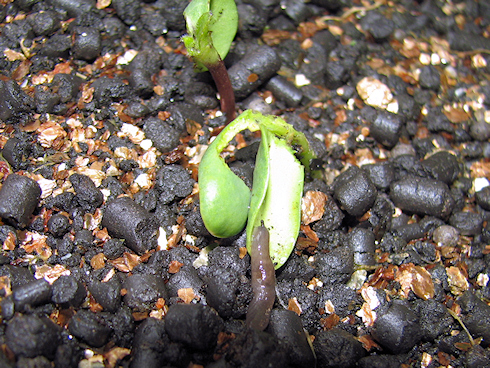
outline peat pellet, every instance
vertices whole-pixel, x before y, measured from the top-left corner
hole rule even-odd
[[[34,358],[26,358],[22,357],[17,361],[16,366],[17,367],[24,367],[47,368],[51,368],[52,366],[51,362],[46,358],[42,356],[38,356]]]
[[[269,81],[266,85],[266,88],[272,92],[276,99],[285,103],[289,107],[295,107],[299,105],[303,97],[301,90],[299,89],[292,83],[282,76],[277,75],[272,78]]]
[[[297,24],[306,20],[313,13],[309,5],[302,1],[286,0],[281,3],[284,12],[290,18]]]
[[[202,301],[204,297],[201,292],[202,288],[204,287],[204,283],[199,277],[195,268],[191,266],[184,265],[179,271],[171,276],[166,285],[168,292],[169,297],[178,297],[178,289],[192,288],[194,294],[199,295]]]
[[[68,329],[70,333],[87,344],[94,347],[102,347],[106,342],[112,330],[101,319],[101,318],[92,312],[82,309],[77,312],[77,314],[72,317],[68,325]]]
[[[124,252],[129,249],[124,247],[124,240],[120,239],[109,239],[104,243],[103,248],[103,252],[105,257],[111,260],[113,260],[123,256]]]
[[[366,12],[366,16],[362,18],[361,23],[362,28],[366,31],[368,31],[377,42],[382,42],[389,38],[394,31],[395,27],[395,23],[390,19],[385,16],[379,12],[375,11]]]
[[[180,130],[176,128],[167,121],[164,121],[156,117],[150,117],[144,120],[143,130],[147,138],[151,140],[153,144],[159,151],[164,153],[170,151],[176,147],[179,143],[179,139],[181,134]]]
[[[117,277],[113,277],[106,282],[101,282],[97,280],[92,282],[88,284],[88,289],[97,302],[104,308],[104,310],[112,313],[116,312],[120,305],[121,299],[121,283]]]
[[[0,83],[0,96],[3,96],[0,100],[0,118],[4,123],[17,122],[21,122],[27,120],[29,116],[29,112],[33,109],[34,102],[32,98],[26,94],[15,80],[2,81]]]
[[[114,200],[108,204],[104,213],[102,221],[102,226],[107,228],[110,235],[115,238],[125,239],[127,246],[138,254],[142,254],[156,246],[158,229],[159,225],[155,217],[153,216],[141,206],[136,203],[129,197],[121,197]]]
[[[150,274],[134,274],[126,279],[124,283],[124,288],[126,289],[126,293],[124,296],[124,302],[128,307],[137,309],[137,310],[142,311],[149,310],[154,307],[155,302],[160,298],[167,300],[168,298],[165,283],[163,278]]]
[[[42,355],[50,359],[54,358],[55,353],[60,341],[60,331],[58,326],[47,317],[40,317],[34,314],[28,315],[18,315],[13,318],[6,327],[5,336],[6,344],[17,357],[25,357],[30,358]]]
[[[75,199],[78,203],[84,210],[92,212],[103,203],[103,195],[101,191],[97,188],[92,180],[88,176],[81,174],[75,173],[68,177],[75,191],[76,195]]]
[[[440,151],[430,156],[422,161],[422,165],[425,171],[432,177],[437,180],[443,181],[445,183],[449,185],[458,177],[460,171],[459,166],[458,160],[456,156],[446,151]]]
[[[20,169],[26,169],[28,165],[28,162],[25,157],[29,157],[30,151],[32,147],[29,141],[13,137],[7,140],[1,152],[4,158],[13,168],[16,171]]]
[[[101,37],[99,32],[96,28],[82,27],[76,27],[73,32],[72,40],[73,39],[72,51],[74,59],[91,60],[96,58],[100,54],[101,48]]]
[[[70,275],[62,275],[53,283],[52,288],[52,294],[51,298],[53,302],[58,304],[64,307],[79,307],[85,299],[86,295],[86,291],[84,285],[81,283],[74,277]]]
[[[280,59],[273,49],[265,45],[256,48],[242,59],[231,67],[228,72],[235,95],[236,99],[243,99],[253,92],[261,85],[271,78],[279,69],[281,65]]]
[[[411,224],[406,224],[393,228],[393,233],[397,236],[401,237],[402,238],[407,242],[408,242],[415,239],[422,238],[424,234],[424,232],[420,225],[417,223],[409,223]]]
[[[170,203],[176,199],[180,199],[190,195],[195,183],[188,171],[180,165],[165,165],[156,173],[155,187],[161,194],[159,198],[159,201],[165,204]]]
[[[489,139],[490,137],[490,124],[489,124],[484,120],[478,119],[474,121],[473,122],[470,127],[470,134],[472,138],[478,141],[485,141]]]
[[[389,188],[390,184],[393,182],[395,174],[393,164],[389,162],[381,162],[379,163],[363,165],[362,168],[368,175],[372,182],[377,188],[381,190],[385,190]]]
[[[419,341],[421,337],[421,327],[417,315],[411,309],[400,303],[395,303],[383,314],[379,314],[374,324],[372,334],[376,341],[380,343],[384,347],[395,354],[405,353],[411,350]]]
[[[130,368],[138,368],[142,367],[149,368],[158,368],[162,367],[163,359],[162,347],[163,343],[168,343],[168,338],[165,332],[165,321],[153,318],[146,318],[136,329],[132,345],[132,359],[130,364]]]
[[[338,176],[334,181],[333,186],[335,199],[340,203],[342,208],[349,214],[356,217],[361,216],[372,206],[376,198],[377,192],[375,185],[371,181],[366,173],[360,169],[354,166],[353,166]]]
[[[490,211],[490,186],[488,186],[475,193],[475,195],[476,203],[482,208],[487,211]]]
[[[286,348],[288,355],[288,360],[292,366],[299,367],[315,367],[315,356],[305,331],[302,324],[301,318],[295,312],[283,309],[273,309],[271,312],[270,321],[267,330],[269,332],[279,340]]]
[[[370,128],[370,135],[380,143],[388,148],[394,147],[398,142],[404,123],[402,119],[398,115],[384,111],[380,111]]]
[[[353,289],[352,289],[345,284],[334,284],[332,285],[324,285],[318,292],[318,297],[316,307],[313,309],[321,310],[321,309],[325,310],[326,306],[333,305],[335,310],[335,314],[339,316],[342,319],[352,313],[352,305],[363,305],[362,297]]]
[[[429,89],[434,91],[438,91],[441,86],[441,81],[440,74],[436,67],[432,65],[428,65],[421,68],[419,78],[419,83],[422,88]]]
[[[362,228],[355,228],[347,235],[347,244],[351,247],[352,251],[362,253],[374,253],[375,249],[375,238],[374,234],[371,230]]]
[[[394,183],[390,186],[390,197],[394,204],[403,210],[422,215],[429,215],[441,218],[445,218],[449,216],[455,204],[455,202],[447,185],[441,181],[426,178],[422,178],[411,176],[407,177]]]
[[[279,342],[277,338],[266,332],[249,329],[244,333],[239,334],[231,342],[226,355],[226,360],[230,362],[232,367],[250,368],[261,367],[278,368],[287,367],[288,365],[286,349]]]
[[[55,236],[56,237],[61,237],[69,231],[70,227],[70,223],[68,217],[62,214],[58,213],[51,216],[47,223],[49,232]]]
[[[317,277],[325,284],[343,283],[347,282],[354,271],[354,265],[353,252],[347,247],[340,247],[334,249],[328,253],[316,253],[313,264],[317,270]]]
[[[27,18],[31,25],[36,36],[47,36],[52,33],[59,29],[60,25],[60,20],[56,12],[52,11],[44,11],[40,12],[34,13]]]
[[[490,307],[485,302],[481,300],[471,291],[467,291],[456,301],[461,305],[463,312],[463,322],[473,336],[483,338],[482,346],[486,348],[490,345]]]
[[[74,244],[78,247],[83,247],[81,248],[87,249],[92,246],[92,245],[94,238],[91,231],[90,231],[86,229],[82,229],[78,231],[75,234]]]
[[[162,335],[165,334],[164,320],[152,318],[146,318],[138,327],[135,332],[132,346],[133,354],[132,361],[129,367],[143,367],[156,368],[161,366],[161,361],[160,354],[157,353],[158,349],[158,345]]]
[[[375,236],[373,231],[367,229],[359,228],[355,228],[347,235],[347,243],[350,247],[354,253],[354,264],[361,265],[372,266],[376,263],[374,258],[375,248]]]
[[[465,360],[465,368],[471,368],[490,367],[490,354],[481,346],[476,344],[466,353]]]
[[[89,0],[53,0],[53,5],[62,9],[66,11],[70,17],[75,17],[84,15],[95,9],[95,3]]]
[[[37,182],[25,176],[14,174],[10,174],[5,181],[0,191],[0,216],[7,222],[18,228],[22,228],[26,227],[34,210],[37,206],[39,202],[41,194],[41,189]]]
[[[151,78],[151,74],[147,70],[137,68],[139,69],[134,69],[131,73],[129,77],[129,84],[135,91],[138,95],[144,98],[149,98],[153,92],[153,83]]]
[[[223,321],[215,311],[209,307],[201,304],[173,304],[169,309],[165,317],[165,330],[172,341],[182,343],[187,347],[194,350],[204,351],[212,349],[216,346],[219,333],[223,328]]]
[[[51,297],[52,289],[51,285],[44,279],[39,279],[26,284],[19,287],[12,293],[16,311],[24,311],[26,306],[36,306],[44,304],[50,301]]]
[[[251,298],[251,287],[249,282],[245,282],[242,276],[236,272],[227,268],[208,274],[204,277],[206,284],[206,298],[208,305],[215,309],[222,318],[239,318],[244,316],[248,308],[248,302]]]
[[[422,339],[426,341],[433,341],[439,336],[450,331],[451,325],[454,321],[447,309],[443,304],[433,299],[430,299],[425,301],[421,300],[417,306],[417,312],[420,317],[420,322],[422,335]]]
[[[404,361],[402,356],[396,356],[386,354],[382,355],[372,355],[364,357],[358,361],[356,367],[359,368],[371,368],[376,367],[383,368],[396,367],[400,367]]]
[[[339,228],[345,216],[335,200],[328,195],[327,196],[327,201],[324,207],[324,213],[321,219],[313,224],[313,228],[315,232],[325,233]]]
[[[0,269],[0,276],[7,276],[11,284],[12,290],[14,290],[22,285],[27,284],[35,280],[33,274],[26,268],[19,266],[14,266],[9,264],[5,264]]]
[[[483,225],[483,219],[481,215],[477,213],[471,212],[466,212],[460,211],[452,214],[449,220],[450,225],[458,229],[461,235],[469,236],[473,236],[481,233]]]
[[[355,367],[357,361],[365,356],[366,352],[359,341],[354,336],[343,330],[337,328],[331,330],[323,331],[318,334],[313,342],[313,347],[314,347],[317,359],[317,367],[326,367],[330,368],[337,367]]]
[[[10,319],[14,316],[15,312],[15,305],[12,296],[7,296],[2,299],[0,303],[1,315],[5,322],[6,321]]]

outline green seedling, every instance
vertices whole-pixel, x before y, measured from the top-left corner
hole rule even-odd
[[[232,121],[235,117],[235,98],[229,77],[223,61],[229,50],[238,28],[238,14],[236,5],[234,0],[192,0],[184,11],[184,16],[186,21],[187,33],[182,39],[190,57],[192,58],[195,64],[196,70],[201,71],[209,70],[215,82],[220,95],[221,109],[226,114],[227,122]]]
[[[199,168],[200,210],[205,225],[212,235],[223,238],[236,235],[247,225],[247,248],[250,253],[253,230],[262,225],[268,229],[270,236],[269,252],[276,270],[285,263],[293,249],[299,232],[301,213],[301,201],[304,179],[304,171],[309,169],[309,164],[314,155],[304,134],[298,132],[281,118],[274,116],[265,116],[259,113],[247,110],[226,127],[221,132],[209,146],[201,161]],[[237,133],[246,129],[253,132],[260,130],[262,138],[256,160],[254,172],[253,186],[251,191],[239,177],[233,173],[220,155]],[[299,147],[297,152],[293,147]]]

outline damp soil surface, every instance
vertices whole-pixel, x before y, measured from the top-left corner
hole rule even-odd
[[[204,227],[199,210],[198,168],[203,152],[225,123],[210,73],[196,73],[179,38],[186,32],[182,12],[188,1],[170,0],[48,0],[5,0],[0,3],[0,219],[0,367],[225,367],[490,367],[490,5],[487,1],[247,0],[237,1],[240,21],[237,37],[225,60],[236,95],[238,112],[250,109],[280,116],[308,137],[317,157],[310,165],[320,175],[305,182],[300,235],[289,259],[277,273],[276,301],[266,331],[247,330],[244,323],[252,292],[244,232],[230,239],[214,239]],[[225,151],[231,169],[250,185],[260,134],[243,131]]]

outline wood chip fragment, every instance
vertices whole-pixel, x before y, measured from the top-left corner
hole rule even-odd
[[[90,264],[94,270],[96,270],[101,269],[105,267],[105,257],[103,253],[99,253],[91,258],[90,263]]]
[[[357,338],[359,342],[361,342],[365,350],[370,351],[375,348],[380,350],[380,346],[375,342],[374,341],[370,335],[363,335]]]
[[[239,258],[242,259],[245,257],[248,252],[246,247],[240,247],[239,250]]]
[[[133,268],[140,264],[141,262],[141,257],[137,256],[136,254],[132,254],[127,252],[125,252],[123,256],[114,260],[110,260],[109,262],[118,270],[122,272],[126,272],[127,273],[133,270]]]
[[[115,347],[103,354],[104,358],[104,367],[108,368],[112,368],[116,367],[117,363],[125,357],[129,355],[131,352],[131,350],[126,348],[119,347]]]
[[[469,286],[467,279],[459,267],[452,266],[445,269],[448,277],[448,282],[451,292],[455,295],[461,295],[464,291],[468,290]]]
[[[301,315],[302,311],[302,310],[301,306],[296,297],[292,297],[294,298],[290,298],[288,302],[288,310],[295,312],[299,316]]]
[[[51,284],[55,281],[61,276],[67,276],[71,274],[70,270],[61,265],[57,264],[59,265],[51,266],[47,265],[43,265],[37,268],[34,276],[37,280],[43,278]]]
[[[65,138],[67,135],[66,131],[57,123],[53,121],[47,121],[40,126],[37,130],[38,136],[38,141],[43,147],[48,148],[52,148],[58,150],[60,150],[64,143]]]
[[[393,96],[388,86],[373,77],[365,77],[358,82],[356,88],[360,96],[365,103],[371,106],[376,107],[382,109],[388,109],[389,104],[393,102]]]
[[[0,290],[3,290],[3,295],[6,297],[12,294],[10,278],[7,276],[0,276]]]
[[[320,323],[324,330],[330,330],[336,326],[337,326],[340,321],[340,317],[337,314],[333,313],[325,318],[321,318],[320,321]]]
[[[168,269],[168,272],[172,274],[178,273],[180,270],[180,269],[184,264],[175,260],[171,262]]]
[[[34,232],[27,232],[24,240],[21,246],[27,253],[31,253],[35,252],[39,255],[41,259],[46,260],[52,255],[52,250],[46,242],[47,236]]]
[[[396,274],[395,281],[399,282],[401,286],[401,293],[406,299],[411,289],[420,299],[427,300],[433,298],[434,294],[434,285],[431,277],[427,270],[420,266],[416,266],[411,263],[401,266]]]
[[[15,249],[16,242],[15,239],[15,234],[12,232],[10,230],[3,244],[2,249],[11,251]]]
[[[190,304],[194,299],[199,300],[200,298],[196,293],[195,295],[193,288],[180,288],[182,289],[178,289],[178,297],[182,299],[183,300],[185,304]]]
[[[307,191],[303,197],[301,202],[302,210],[302,223],[306,225],[319,220],[322,218],[325,211],[325,204],[327,203],[328,197],[325,193],[318,191]]]
[[[361,309],[356,312],[356,315],[361,318],[363,322],[367,327],[372,327],[377,317],[376,312],[372,310],[368,303],[363,303]]]
[[[325,302],[325,309],[324,309],[327,314],[331,314],[335,313],[335,308],[331,300],[330,299]]]

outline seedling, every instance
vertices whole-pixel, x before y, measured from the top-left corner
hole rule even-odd
[[[304,169],[309,170],[309,164],[314,155],[304,134],[297,131],[282,119],[275,116],[265,116],[259,113],[247,110],[226,126],[209,146],[201,161],[199,168],[200,210],[206,228],[216,237],[229,237],[237,234],[247,225],[247,250],[251,253],[252,235],[255,229],[263,225],[269,232],[269,251],[275,270],[285,263],[293,249],[299,232],[301,213],[301,201],[304,179]],[[231,171],[220,154],[237,134],[246,128],[253,132],[260,130],[262,138],[256,159],[254,173],[253,186],[251,191],[240,178]],[[297,151],[292,147],[299,147]]]
[[[226,115],[227,123],[231,121],[235,118],[235,98],[229,77],[223,61],[229,50],[232,42],[236,34],[238,25],[238,14],[236,5],[234,0],[192,0],[184,11],[184,16],[186,21],[187,33],[182,39],[190,57],[192,57],[195,64],[196,70],[201,71],[209,70],[215,82],[220,95],[221,109]]]

